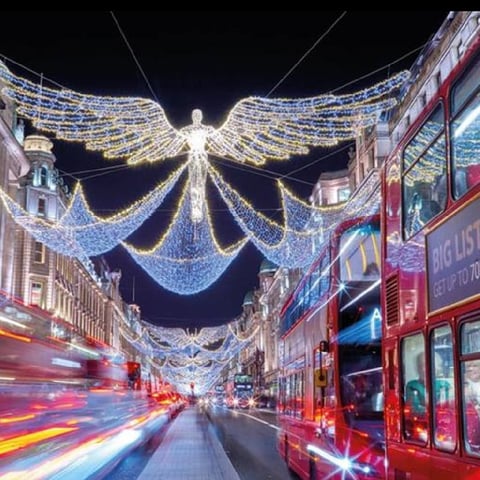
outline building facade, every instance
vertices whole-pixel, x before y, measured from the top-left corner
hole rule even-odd
[[[148,373],[150,369],[144,355],[128,342],[135,336],[131,333],[140,323],[140,310],[132,323],[128,318],[130,310],[129,305],[124,302],[120,293],[121,272],[111,269],[102,257],[81,260],[56,253],[34,238],[25,230],[14,222],[6,209],[0,205],[0,290],[28,305],[39,308],[51,315],[53,330],[56,323],[69,325],[81,334],[122,353],[125,358],[144,364],[143,371]],[[55,222],[62,216],[69,202],[69,192],[55,166],[56,158],[52,151],[53,143],[43,135],[33,135],[23,138],[23,124],[16,122],[13,106],[0,96],[0,185],[3,192],[11,197],[30,214],[47,222]]]
[[[15,237],[14,267],[11,294],[28,304],[37,306],[72,325],[81,333],[103,343],[110,345],[114,344],[112,325],[113,325],[112,288],[118,289],[119,282],[112,273],[103,268],[97,271],[93,262],[87,258],[82,261],[56,253],[34,238],[24,229],[17,227]],[[53,144],[48,138],[38,135],[25,137],[24,150],[31,166],[28,174],[20,179],[15,199],[31,215],[37,216],[47,222],[55,222],[62,216],[68,203],[68,189],[63,183],[55,164],[56,159],[52,152]]]
[[[259,302],[261,306],[261,330],[263,338],[260,344],[264,351],[264,360],[262,373],[263,377],[263,394],[268,397],[277,398],[278,392],[279,354],[280,326],[280,312],[286,300],[296,286],[301,276],[301,270],[278,267],[274,269],[267,264],[267,268],[260,268],[259,276],[260,290]]]
[[[7,194],[15,198],[20,179],[26,175],[30,169],[30,163],[22,147],[23,135],[23,124],[17,121],[13,103],[9,100],[0,96],[0,188]],[[0,289],[7,292],[11,292],[13,288],[13,276],[16,226],[7,211],[0,206]],[[2,85],[0,82],[0,90]]]
[[[346,169],[330,172],[323,172],[319,177],[315,185],[314,185],[312,193],[309,199],[312,205],[317,206],[324,206],[337,204],[348,200],[351,192],[351,185],[349,177],[349,171]]]

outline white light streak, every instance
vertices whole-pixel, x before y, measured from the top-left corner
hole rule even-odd
[[[381,281],[381,279],[379,279],[374,282],[367,288],[364,290],[358,295],[340,309],[341,313],[342,312],[349,307],[354,304],[361,298],[368,293],[373,290],[380,285]]]

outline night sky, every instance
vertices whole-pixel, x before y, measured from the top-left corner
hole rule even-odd
[[[193,108],[203,109],[204,123],[218,127],[236,102],[248,95],[265,96],[343,12],[123,12],[117,11],[115,15],[171,123],[178,128],[190,123]],[[98,95],[153,97],[150,92],[109,12],[1,12],[0,57],[6,57],[7,65],[16,73],[37,81],[35,77],[9,62],[9,58],[71,89]],[[311,96],[331,91],[391,63],[427,42],[442,23],[448,12],[348,12],[333,29],[270,96],[285,97]],[[127,302],[133,301],[133,284],[135,284],[135,302],[141,306],[144,318],[160,326],[197,327],[227,323],[239,314],[244,294],[258,285],[257,275],[262,256],[252,245],[248,245],[230,267],[210,289],[194,296],[179,296],[160,288],[119,246],[105,255],[110,267],[122,269],[122,295]],[[109,215],[142,196],[177,165],[178,160],[132,168],[121,168],[114,172],[98,176],[102,171],[78,172],[125,164],[122,160],[108,162],[99,154],[88,153],[81,144],[68,144],[56,141],[54,149],[59,170],[82,179],[92,210],[101,215]],[[346,167],[348,143],[331,150],[317,149],[309,155],[286,162],[268,162],[262,172],[230,162],[212,160],[230,182],[259,209],[276,220],[280,220],[278,196],[274,186],[274,177],[285,175],[309,163],[314,163],[284,182],[300,196],[307,199],[320,173]],[[138,247],[151,247],[163,233],[170,220],[175,199],[165,203],[128,241]],[[241,233],[228,212],[216,198],[212,198],[214,222],[220,242],[225,245],[241,237]],[[341,94],[358,90],[412,65],[418,52],[367,78],[342,89]],[[73,185],[74,179],[66,175],[67,184]]]

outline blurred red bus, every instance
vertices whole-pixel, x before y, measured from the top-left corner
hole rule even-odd
[[[69,380],[74,383],[81,384],[86,375],[87,370],[84,357],[78,352],[67,349],[62,345],[53,342],[45,341],[27,335],[2,328],[0,332],[0,382],[22,382],[64,380]]]

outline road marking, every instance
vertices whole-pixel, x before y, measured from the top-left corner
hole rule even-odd
[[[236,410],[228,410],[232,413],[246,416],[258,422],[266,425],[278,431],[281,429],[277,426],[268,422],[258,418],[250,414]]]

